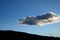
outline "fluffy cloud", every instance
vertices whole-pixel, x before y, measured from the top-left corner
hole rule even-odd
[[[38,25],[42,26],[45,25],[52,24],[60,22],[60,15],[55,14],[57,13],[51,12],[47,12],[49,13],[46,13],[42,15],[38,15],[34,17],[30,16],[22,18],[24,19],[19,19],[19,23],[21,24],[34,25]]]

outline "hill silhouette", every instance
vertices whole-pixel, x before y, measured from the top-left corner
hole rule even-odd
[[[51,37],[38,35],[25,33],[26,32],[21,32],[9,30],[6,31],[0,30],[0,40],[3,39],[14,39],[27,40],[60,40],[60,38],[58,37]]]

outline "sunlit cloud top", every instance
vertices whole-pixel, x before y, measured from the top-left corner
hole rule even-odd
[[[19,19],[19,23],[21,24],[34,25],[38,25],[42,26],[50,24],[52,24],[60,22],[60,15],[57,14],[53,12],[50,12],[46,13],[42,15],[32,16],[28,16],[21,19]]]

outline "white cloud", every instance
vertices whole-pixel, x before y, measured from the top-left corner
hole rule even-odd
[[[24,17],[23,19],[19,19],[19,23],[21,24],[34,25],[38,25],[42,26],[45,25],[52,24],[60,22],[60,15],[55,14],[57,13],[52,12],[48,12],[48,13],[43,14],[45,15],[40,15],[33,17],[32,16]]]

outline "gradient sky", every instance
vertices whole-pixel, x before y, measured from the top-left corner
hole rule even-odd
[[[60,23],[47,25],[43,26],[29,25],[22,25],[18,23],[19,19],[27,16],[33,16],[40,15],[44,13],[50,12],[54,12],[58,14],[60,14],[60,0],[0,0],[0,30],[13,30],[25,32],[34,34],[43,35],[47,35],[45,36],[51,35],[52,36],[56,36],[60,37]]]

